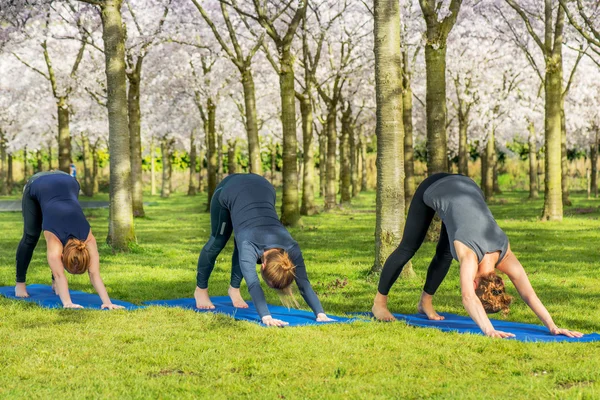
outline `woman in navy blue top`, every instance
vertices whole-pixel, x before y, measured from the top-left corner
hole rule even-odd
[[[23,191],[22,208],[24,223],[24,233],[17,250],[16,259],[16,282],[15,293],[17,297],[28,297],[26,286],[26,273],[39,238],[43,231],[47,246],[47,259],[53,275],[53,287],[60,298],[64,308],[82,308],[82,306],[72,303],[64,270],[74,274],[82,274],[87,271],[92,284],[102,300],[102,308],[111,309],[123,308],[124,307],[112,304],[99,273],[99,257],[96,241],[78,200],[80,186],[76,179],[61,171],[51,171],[36,174],[29,179]]]
[[[242,278],[246,280],[249,292],[259,315],[265,325],[280,326],[288,323],[271,318],[256,270],[256,265],[261,264],[261,274],[269,287],[279,290],[284,302],[291,298],[291,283],[295,281],[302,296],[315,314],[317,321],[330,321],[324,312],[320,302],[311,286],[307,276],[305,264],[299,246],[279,220],[275,207],[275,189],[264,177],[254,174],[232,174],[223,180],[217,187],[211,201],[211,237],[202,250],[198,261],[197,284],[195,295],[197,308],[210,309],[214,308],[208,295],[208,281],[218,255],[226,245],[232,233],[235,233],[234,250],[232,261],[231,286],[228,291],[235,307],[248,308],[239,291]]]

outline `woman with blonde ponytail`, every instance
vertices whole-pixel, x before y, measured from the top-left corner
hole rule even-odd
[[[36,174],[29,179],[23,191],[22,208],[24,223],[24,233],[17,250],[16,259],[16,279],[15,296],[20,297],[28,297],[26,286],[26,275],[34,250],[43,230],[47,246],[47,259],[52,272],[53,288],[60,298],[64,308],[83,308],[71,302],[65,270],[72,274],[81,274],[88,272],[92,284],[102,300],[102,309],[116,309],[124,307],[112,304],[99,272],[99,256],[96,241],[78,200],[80,186],[76,179],[61,171],[51,171]]]
[[[255,174],[232,174],[223,180],[217,187],[211,200],[210,208],[211,216],[211,237],[202,250],[198,261],[197,278],[197,285],[195,293],[196,305],[198,309],[214,309],[208,293],[208,281],[218,255],[226,245],[232,233],[235,233],[234,248],[230,286],[228,292],[234,306],[240,308],[248,308],[247,304],[240,295],[240,286],[242,278],[246,281],[250,295],[263,323],[269,326],[285,326],[287,322],[271,318],[256,270],[256,264],[261,264],[261,274],[266,284],[277,291],[283,304],[288,307],[299,306],[293,295],[291,284],[295,281],[301,295],[315,314],[317,321],[331,321],[324,312],[320,302],[310,284],[300,248],[279,220],[275,207],[275,188],[264,178]]]

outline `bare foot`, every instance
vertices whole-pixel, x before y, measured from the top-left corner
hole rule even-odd
[[[374,316],[377,320],[384,321],[395,321],[396,319],[388,309],[387,306],[382,305],[374,304],[372,308],[372,312]]]
[[[15,287],[15,295],[16,297],[25,298],[29,297],[29,295],[26,289],[26,284],[24,283],[17,283]]]
[[[228,290],[228,294],[235,308],[246,308],[250,307],[248,305],[241,296],[239,288],[234,288],[230,286]]]
[[[199,309],[214,309],[215,307],[211,301],[208,294],[208,289],[201,289],[197,287],[196,288],[194,295],[196,302],[196,307]]]
[[[383,295],[380,293],[378,291],[374,300],[374,304],[372,308],[372,312],[375,318],[381,321],[395,321],[396,319],[387,308],[387,295]]]
[[[424,314],[428,317],[429,320],[444,320],[445,318],[437,313],[434,308],[432,302],[432,296],[424,292],[423,293],[417,307],[419,313]]]

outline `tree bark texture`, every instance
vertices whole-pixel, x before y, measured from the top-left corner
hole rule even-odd
[[[367,146],[366,139],[362,130],[362,128],[359,133],[359,139],[361,167],[361,192],[364,192],[368,190],[367,164]]]
[[[59,170],[70,174],[71,154],[71,140],[69,123],[70,113],[66,97],[59,97],[57,102],[58,114],[58,136],[59,158]]]
[[[163,139],[161,143],[162,170],[162,175],[161,198],[168,198],[171,193],[171,180],[172,176],[171,159],[172,154],[171,151],[171,142],[167,139]]]
[[[561,184],[562,198],[563,206],[570,206],[573,204],[569,198],[569,182],[568,178],[569,174],[568,167],[567,140],[566,123],[564,107],[564,97],[566,96],[561,96]]]
[[[190,158],[189,173],[188,196],[195,196],[197,193],[196,170],[197,164],[197,159],[196,136],[196,132],[192,131],[190,134],[190,150],[189,156]]]
[[[351,163],[350,159],[352,156],[350,149],[349,142],[351,118],[352,112],[349,105],[348,108],[343,112],[342,119],[342,127],[340,145],[340,180],[341,204],[350,203],[351,199]]]
[[[325,200],[327,176],[327,165],[326,167],[327,159],[327,140],[326,129],[325,127],[319,136],[319,167],[320,189],[320,196]]]
[[[528,127],[529,135],[528,139],[529,145],[529,199],[536,199],[539,197],[537,179],[537,146],[535,134],[535,126],[531,122]]]
[[[205,130],[207,146],[207,177],[208,199],[209,199],[206,210],[209,211],[210,207],[210,201],[211,200],[217,185],[217,157],[218,159],[217,150],[217,142],[215,126],[216,112],[216,106],[213,102],[213,100],[209,98],[207,103],[208,115],[207,121],[205,121]]]
[[[305,96],[300,103],[301,114],[302,118],[303,144],[303,168],[302,195],[300,213],[302,215],[312,215],[316,213],[316,206],[314,196],[314,189],[315,167],[314,159],[313,136],[313,123],[314,121],[312,105],[309,97]]]
[[[236,158],[237,150],[237,141],[236,139],[232,139],[228,141],[228,166],[227,170],[229,175],[237,173],[237,162]]]
[[[336,175],[337,147],[337,103],[328,105],[327,121],[326,124],[327,142],[326,175],[325,210],[333,209],[336,205]]]
[[[90,150],[90,144],[88,135],[83,135],[82,140],[83,153],[84,171],[84,179],[83,192],[86,197],[92,197],[94,193],[93,192],[93,178],[92,173],[93,165],[92,167],[93,161]]]
[[[283,169],[282,173],[283,187],[281,221],[284,225],[291,226],[296,226],[300,217],[298,191],[297,157],[296,117],[293,60],[289,47],[285,46],[281,51],[280,66],[280,92],[282,108],[281,112],[283,140],[283,147],[282,151],[283,163]]]
[[[143,204],[143,187],[142,164],[141,127],[140,94],[140,87],[141,71],[143,58],[138,56],[134,71],[127,75],[129,83],[128,100],[129,134],[130,142],[131,171],[132,193],[132,205],[134,217],[141,217],[145,216]]]
[[[494,168],[495,137],[494,128],[488,133],[488,139],[486,144],[485,159],[485,168],[482,172],[482,174],[485,174],[485,184],[483,188],[484,195],[486,200],[491,200],[494,196],[494,192],[493,188],[494,184],[494,178],[493,174]]]
[[[7,172],[7,155],[8,157],[6,146],[6,138],[4,132],[0,129],[0,195],[8,195]]]
[[[559,56],[551,56],[546,60],[545,87],[545,168],[546,173],[545,182],[545,196],[544,207],[542,218],[546,220],[561,221],[563,217],[562,186],[562,159],[561,142],[562,138],[561,119],[562,69],[560,65],[563,59]]]
[[[374,0],[375,34],[375,62],[377,121],[376,129],[377,139],[377,180],[375,246],[375,260],[372,268],[373,272],[380,272],[387,258],[400,242],[404,226],[405,213],[404,182],[404,156],[403,145],[404,141],[402,83],[400,36],[400,15],[399,2],[392,0]],[[404,268],[408,273],[411,269],[408,265]]]
[[[244,95],[246,117],[245,121],[246,123],[249,158],[249,172],[261,175],[262,173],[262,164],[260,150],[260,144],[258,130],[258,121],[255,96],[255,87],[251,69],[248,68],[242,72],[242,83]]]
[[[350,157],[351,179],[352,193],[352,197],[356,197],[360,193],[359,176],[358,150],[355,125],[353,123],[350,127],[349,138]]]
[[[426,45],[425,49],[426,63],[426,96],[427,140],[427,167],[429,175],[439,172],[445,172],[448,170],[447,159],[447,148],[446,125],[447,116],[446,95],[446,48],[444,43],[442,48],[435,48],[430,45]]]
[[[125,251],[135,239],[131,191],[131,166],[129,130],[128,125],[126,75],[123,22],[121,15],[122,0],[105,0],[101,8],[108,94],[107,103],[109,126],[110,180],[109,230],[107,241],[115,250]]]

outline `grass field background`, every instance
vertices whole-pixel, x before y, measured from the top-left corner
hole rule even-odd
[[[0,298],[0,398],[245,398],[514,398],[600,398],[600,344],[534,344],[408,327],[403,323],[358,322],[348,325],[271,329],[221,316],[169,308],[153,307],[137,311],[45,310],[31,304]],[[559,326],[589,333],[600,329],[600,202],[574,193],[563,223],[539,222],[543,200],[527,201],[525,192],[506,192],[489,205],[502,228],[508,233],[512,248],[525,267],[538,294]],[[146,218],[136,220],[137,243],[129,254],[113,255],[106,245],[101,246],[101,272],[111,297],[132,302],[193,296],[197,255],[209,236],[209,215],[204,212],[207,198],[176,195],[169,199],[147,196]],[[290,231],[302,248],[311,281],[327,312],[331,314],[370,310],[379,277],[368,275],[374,252],[375,194],[368,192],[356,199],[352,206],[302,219],[302,226]],[[415,279],[398,281],[391,292],[390,310],[402,313],[414,313],[435,243],[425,243],[414,259]],[[0,286],[14,285],[14,255],[23,228],[20,213],[0,213]],[[456,261],[434,300],[438,311],[466,314],[461,303]],[[227,295],[233,240],[219,258],[210,282],[210,295]],[[50,283],[51,274],[45,260],[45,244],[42,237],[28,272],[28,283]],[[108,210],[87,210],[86,214],[100,243],[107,235]],[[536,316],[517,298],[507,320],[538,323]],[[87,276],[69,276],[70,288],[94,293]],[[278,296],[266,289],[267,301],[278,305]],[[518,297],[511,284],[508,292]],[[107,199],[102,194],[93,200]]]

